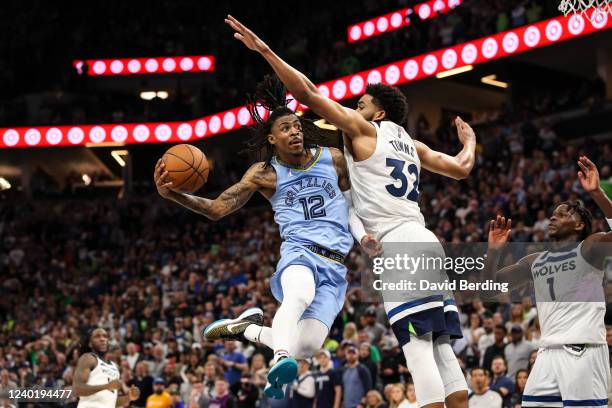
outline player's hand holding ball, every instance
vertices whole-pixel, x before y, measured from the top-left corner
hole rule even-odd
[[[185,144],[181,144],[172,147],[165,152],[161,159],[157,162],[154,173],[154,181],[159,194],[165,198],[171,198],[173,193],[193,193],[200,189],[207,181],[209,170],[208,162],[203,152],[194,146]]]

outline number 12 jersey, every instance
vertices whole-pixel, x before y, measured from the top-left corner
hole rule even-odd
[[[351,154],[350,149],[345,146],[345,155],[350,176],[353,202],[356,213],[361,219],[367,232],[374,235],[379,240],[388,232],[406,222],[415,221],[424,226],[424,220],[418,204],[419,188],[421,165],[414,142],[404,128],[390,121],[371,122],[376,127],[377,137],[375,152],[365,160],[357,162]]]

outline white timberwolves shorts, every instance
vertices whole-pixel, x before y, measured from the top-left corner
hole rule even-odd
[[[610,372],[609,355],[607,345],[578,346],[563,346],[540,349],[535,363],[530,374],[524,391],[522,403],[522,407],[580,407],[595,408],[608,407],[608,389]]]

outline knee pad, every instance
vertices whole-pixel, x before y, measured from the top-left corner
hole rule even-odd
[[[326,325],[315,319],[309,318],[298,321],[298,333],[295,344],[294,356],[299,359],[312,358],[323,345],[329,331]]]
[[[283,271],[281,278],[281,282],[283,293],[283,302],[295,302],[301,306],[306,307],[312,303],[315,295],[315,282],[313,272],[310,268],[303,265],[291,265]]]
[[[467,391],[467,383],[458,361],[452,349],[448,336],[442,336],[434,342],[433,350],[434,352],[434,357],[444,385],[445,397],[458,391]]]
[[[445,396],[444,384],[436,363],[433,350],[433,344],[431,338],[431,334],[419,337],[411,337],[410,341],[402,347],[407,362],[408,368],[413,378],[417,399],[418,405],[421,406],[434,403],[444,402]]]

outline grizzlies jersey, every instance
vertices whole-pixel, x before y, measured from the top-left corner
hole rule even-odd
[[[90,373],[87,381],[87,385],[98,385],[107,384],[116,379],[120,378],[119,368],[112,362],[105,362],[96,355],[94,354],[97,360],[97,365]],[[115,407],[117,398],[117,391],[103,390],[91,395],[79,397],[78,408],[98,408]]]
[[[338,185],[338,179],[330,149],[325,147],[316,147],[311,149],[313,157],[309,164],[302,169],[287,166],[281,163],[275,156],[272,160],[272,165],[276,173],[276,192],[270,199],[274,213],[275,221],[279,225],[281,237],[284,245],[296,244],[300,246],[315,244],[339,253],[345,256],[350,250],[353,244],[353,238],[349,231],[348,220],[348,205]]]
[[[604,317],[606,310],[603,288],[603,271],[595,268],[584,259],[581,252],[582,242],[571,249],[558,252],[543,251],[533,262],[531,268],[531,273],[534,283],[538,314],[541,330],[541,345],[544,347],[568,344],[606,344],[606,331],[604,321]]]
[[[416,151],[416,145],[404,128],[390,121],[372,122],[376,128],[377,138],[375,151],[368,159],[358,162],[354,160],[349,149],[345,147],[345,154],[350,176],[353,202],[356,213],[361,219],[367,232],[374,235],[379,241],[388,232],[404,222],[415,221],[424,226],[424,221],[418,204],[421,163]]]

